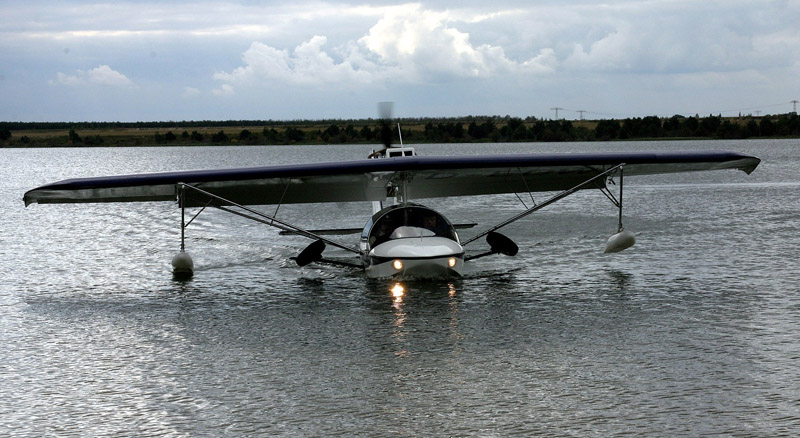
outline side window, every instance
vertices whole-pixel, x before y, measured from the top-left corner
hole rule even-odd
[[[373,221],[371,217],[365,225],[363,231],[362,229],[361,238],[363,240],[367,240],[369,236],[368,235],[368,234],[372,227]]]
[[[370,245],[374,247],[390,239],[390,236],[397,226],[394,222],[394,216],[391,212],[378,219],[378,220],[372,228],[369,238]]]

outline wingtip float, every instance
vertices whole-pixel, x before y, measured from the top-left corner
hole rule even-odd
[[[607,241],[605,246],[604,253],[617,253],[633,246],[636,241],[635,236],[632,232],[623,230],[611,236]]]

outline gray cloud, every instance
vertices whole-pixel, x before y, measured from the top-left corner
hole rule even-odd
[[[800,3],[784,1],[713,0],[701,2],[685,0],[539,1],[442,1],[411,3],[381,1],[362,4],[333,1],[306,3],[228,1],[204,2],[64,2],[12,0],[4,3],[0,35],[0,88],[10,105],[0,111],[0,119],[41,113],[28,102],[45,102],[62,109],[67,90],[91,86],[137,89],[128,108],[119,111],[130,116],[132,108],[144,108],[138,118],[261,117],[266,110],[274,118],[292,117],[306,110],[306,117],[346,115],[371,116],[375,101],[391,94],[407,100],[408,115],[494,113],[549,116],[548,107],[570,105],[614,113],[672,113],[746,107],[795,99],[800,93],[795,79],[800,71]],[[115,102],[103,102],[103,111],[47,117],[114,117]],[[328,106],[319,104],[320,97],[341,103]],[[54,85],[41,92],[42,83]]]

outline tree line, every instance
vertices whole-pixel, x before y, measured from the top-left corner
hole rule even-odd
[[[0,129],[15,130],[67,130],[71,129],[80,130],[118,129],[150,129],[155,128],[166,129],[219,127],[223,128],[236,127],[289,126],[303,126],[336,124],[344,126],[348,124],[359,125],[370,125],[378,123],[377,119],[370,118],[364,119],[324,119],[314,120],[306,119],[284,120],[237,120],[163,121],[142,121],[132,122],[110,121],[54,122],[22,122],[0,121]],[[409,117],[396,119],[396,121],[405,124],[423,124],[429,121],[440,121],[445,120],[467,122],[474,120],[480,120],[491,118],[502,120],[511,116],[471,116],[444,118],[418,117]]]
[[[684,117],[680,115],[664,118],[653,116],[615,120],[578,121],[537,119],[531,116],[525,119],[507,116],[429,119],[401,119],[402,140],[409,143],[605,141],[639,139],[686,138],[738,139],[772,137],[800,137],[800,118],[795,112],[782,115],[740,118],[724,118],[718,115]],[[100,122],[87,124],[24,122],[0,122],[0,143],[5,146],[95,146],[164,145],[293,144],[380,143],[380,123],[375,119],[348,121],[335,120],[269,123],[255,121],[201,122],[140,122],[118,126],[114,123]],[[67,136],[14,137],[12,130],[69,129]],[[106,134],[100,129],[131,128],[123,133]],[[393,128],[394,141],[399,142],[400,134]],[[150,130],[146,135],[137,130]]]

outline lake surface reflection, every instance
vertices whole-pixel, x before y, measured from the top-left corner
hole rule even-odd
[[[800,140],[767,141],[441,145],[421,145],[417,150],[424,155],[615,150],[729,149],[756,155],[764,160],[753,175],[733,171],[625,179],[625,227],[637,233],[637,246],[617,255],[602,255],[604,240],[617,229],[616,209],[598,192],[579,193],[503,230],[521,246],[517,258],[482,258],[465,278],[456,281],[406,282],[400,295],[395,282],[366,279],[362,273],[327,267],[297,268],[290,259],[308,242],[218,211],[204,212],[187,230],[187,249],[194,255],[197,272],[191,282],[172,281],[169,264],[180,243],[180,212],[173,204],[39,205],[23,208],[22,193],[35,186],[69,177],[362,158],[372,149],[366,146],[44,149],[0,150],[0,230],[0,434],[16,436],[236,436],[269,435],[301,436],[716,435],[757,436],[796,435],[800,432],[800,214]],[[515,196],[424,200],[455,222],[493,223],[522,209]],[[362,226],[370,213],[370,205],[334,204],[330,206],[282,206],[280,217],[313,228]]]

